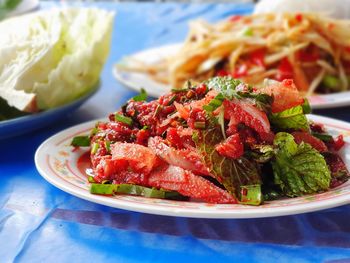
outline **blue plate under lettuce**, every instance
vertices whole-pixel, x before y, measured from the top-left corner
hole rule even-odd
[[[3,139],[20,135],[46,126],[56,121],[70,113],[76,110],[98,90],[99,84],[89,92],[72,102],[56,108],[44,111],[37,113],[25,115],[1,121],[1,111],[0,114],[0,140]],[[14,111],[7,114],[12,118],[11,114],[16,115],[19,113]],[[0,104],[4,102],[0,102]]]

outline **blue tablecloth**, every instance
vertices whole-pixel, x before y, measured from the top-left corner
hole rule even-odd
[[[119,107],[130,97],[136,95],[113,79],[111,71],[113,63],[126,55],[142,49],[182,40],[186,33],[188,20],[197,17],[201,17],[214,21],[232,14],[251,12],[252,6],[248,4],[211,4],[101,3],[96,6],[116,11],[111,54],[102,75],[102,89],[77,111],[49,127],[18,137],[1,141],[0,174],[0,262],[194,262],[350,262],[350,205],[308,214],[263,219],[219,220],[180,218],[144,214],[115,209],[82,200],[57,189],[45,181],[36,170],[33,159],[34,153],[40,143],[57,132],[78,123],[105,116]],[[325,110],[317,113],[350,121],[349,108]],[[43,9],[60,4],[50,3],[41,4]]]

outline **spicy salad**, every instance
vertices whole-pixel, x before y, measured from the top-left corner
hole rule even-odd
[[[130,100],[119,110],[109,115],[109,121],[96,123],[89,136],[80,136],[73,138],[72,146],[89,146],[93,176],[88,177],[91,184],[91,193],[108,195],[131,194],[149,197],[198,201],[212,203],[236,203],[254,205],[259,205],[268,200],[294,197],[323,192],[347,181],[350,175],[338,152],[344,145],[342,134],[337,137],[329,135],[323,125],[309,121],[305,114],[310,113],[308,102],[299,93],[292,80],[266,82],[264,87],[256,88],[230,77],[215,77],[198,84],[188,83],[181,89],[176,89],[156,100],[147,101],[147,95],[144,91]]]
[[[184,42],[174,56],[170,56],[153,64],[147,64],[134,59],[126,59],[124,64],[118,65],[121,70],[144,72],[154,79],[175,88],[181,87],[186,80],[190,79],[201,81],[214,76],[224,76],[228,75],[253,85],[261,85],[265,78],[281,81],[285,79],[293,79],[298,90],[307,96],[317,93],[325,94],[349,90],[350,70],[350,21],[333,19],[323,15],[312,13],[302,13],[298,14],[287,13],[283,14],[257,14],[241,16],[234,16],[228,19],[212,24],[202,20],[191,21],[189,32]]]

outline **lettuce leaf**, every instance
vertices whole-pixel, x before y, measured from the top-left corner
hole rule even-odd
[[[224,138],[219,127],[201,131],[196,131],[193,136],[193,139],[197,147],[203,156],[205,164],[209,167],[211,173],[217,180],[220,183],[234,196],[243,203],[257,205],[261,203],[262,201],[260,185],[261,185],[261,180],[257,163],[244,157],[239,158],[234,160],[220,155],[215,149],[215,145],[221,142]],[[242,192],[243,188],[245,193],[243,196]]]
[[[273,113],[269,115],[269,119],[271,124],[274,129],[279,131],[288,130],[300,130],[309,131],[309,124],[307,119],[304,113],[303,108],[300,104],[299,106],[294,107],[278,113]]]
[[[97,9],[87,9],[71,8],[37,12],[6,20],[0,23],[0,30],[2,34],[0,40],[0,97],[4,98],[10,105],[22,111],[30,112],[52,108],[68,103],[83,95],[92,91],[98,82],[100,73],[108,55],[112,28],[113,13]]]
[[[293,135],[283,132],[281,132],[276,135],[274,142],[274,146],[276,147],[276,155],[275,159],[272,163],[275,184],[279,185],[285,195],[292,197],[315,193],[327,190],[330,186],[331,174],[326,162],[322,155],[308,144],[304,143],[299,144],[295,143]]]

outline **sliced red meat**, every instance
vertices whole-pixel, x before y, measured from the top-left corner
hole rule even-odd
[[[210,175],[209,170],[204,163],[201,155],[194,149],[184,149],[178,150],[165,144],[164,140],[160,137],[151,137],[148,142],[148,147],[158,156],[163,160],[169,164],[180,167],[184,169],[188,170],[204,175]]]
[[[304,100],[296,87],[291,79],[287,79],[280,82],[276,82],[266,87],[257,90],[258,92],[267,94],[274,97],[274,100],[272,104],[272,112],[274,113],[281,112],[290,108],[303,104]]]
[[[243,155],[244,151],[244,146],[242,142],[238,133],[235,134],[230,136],[223,142],[217,145],[216,144],[215,150],[221,155],[230,158],[236,159]]]
[[[147,186],[148,182],[148,174],[138,173],[132,171],[124,170],[119,173],[115,174],[113,179],[113,183],[116,184],[133,184]]]
[[[101,182],[105,180],[113,180],[116,174],[128,168],[128,162],[125,160],[112,160],[112,156],[110,155],[106,155],[98,158],[98,160],[93,167],[94,173],[94,180],[98,182]]]
[[[230,131],[234,131],[234,128],[230,126],[235,125],[242,123],[260,133],[270,133],[270,125],[269,121],[265,112],[261,111],[255,106],[248,102],[235,99],[231,100],[232,101],[225,100],[223,103],[225,111],[225,119],[230,119],[229,128]]]
[[[204,201],[210,203],[237,203],[236,199],[232,196],[226,191],[216,186],[212,183],[205,179],[181,168],[171,165],[167,165],[159,167],[154,171],[150,174],[148,178],[148,182],[149,186],[158,188],[162,188],[168,190],[176,191],[180,193],[185,196]]]
[[[324,154],[325,159],[330,169],[332,177],[330,187],[333,188],[338,186],[347,181],[350,176],[350,174],[344,162],[338,154],[328,152]]]
[[[300,144],[302,142],[310,144],[311,146],[320,152],[324,152],[328,150],[327,147],[324,142],[317,138],[306,132],[293,132],[292,134],[296,143]]]
[[[204,105],[207,105],[218,93],[218,92],[214,90],[210,90],[203,99],[199,100],[195,100],[189,103],[182,104],[175,102],[174,103],[175,106],[181,117],[186,120],[190,117],[190,111],[193,110],[202,110]]]
[[[155,165],[157,161],[157,157],[152,150],[144,146],[138,144],[126,143],[116,143],[112,145],[111,144],[112,160],[115,161],[122,160],[127,161],[130,169],[134,172],[140,173],[149,174]]]

